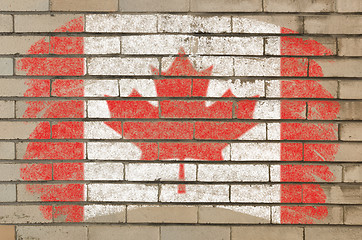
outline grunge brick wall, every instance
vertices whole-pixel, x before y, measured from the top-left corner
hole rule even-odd
[[[362,239],[362,19],[362,0],[76,0],[0,0],[0,240],[23,239],[156,239],[161,240],[192,239],[294,239],[299,240]]]

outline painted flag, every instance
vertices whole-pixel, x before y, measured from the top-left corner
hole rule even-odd
[[[45,183],[26,184],[18,190],[25,192],[31,198],[60,204],[40,206],[45,219],[65,218],[65,221],[90,221],[97,217],[124,212],[126,207],[130,210],[138,211],[143,208],[155,208],[172,204],[187,208],[196,205],[216,211],[227,209],[238,215],[263,222],[284,223],[319,223],[328,218],[327,196],[318,182],[336,180],[333,171],[319,161],[332,161],[338,150],[338,144],[324,142],[337,140],[337,126],[332,123],[302,121],[307,120],[334,120],[339,112],[339,103],[322,101],[336,96],[329,91],[326,82],[310,79],[324,76],[321,67],[307,56],[332,55],[331,51],[316,41],[294,37],[296,31],[252,18],[234,17],[223,16],[215,17],[184,15],[115,15],[97,14],[75,19],[55,30],[55,33],[72,32],[72,36],[52,35],[49,43],[44,39],[33,44],[28,53],[40,56],[22,58],[17,61],[17,69],[30,77],[24,97],[46,97],[50,100],[38,99],[26,101],[22,118],[44,118],[28,136],[32,141],[23,143],[23,157],[31,162],[22,165],[21,178],[27,181],[50,181]],[[50,57],[42,57],[41,54],[57,54]],[[31,163],[32,160],[46,160],[41,162]],[[104,33],[89,37],[94,33]]]

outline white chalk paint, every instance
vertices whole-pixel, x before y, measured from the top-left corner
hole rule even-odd
[[[231,160],[236,161],[279,161],[280,159],[280,143],[231,143]]]
[[[96,162],[98,163],[84,163],[84,180],[124,180],[124,167],[123,163],[100,163]]]
[[[234,164],[230,165],[222,164],[198,164],[198,181],[215,182],[224,181],[239,182],[258,181],[262,182],[269,181],[269,171],[267,165],[246,165]]]
[[[178,194],[178,185],[172,185],[162,185],[161,190],[160,201],[163,202],[229,202],[229,185],[192,185],[190,184],[186,185],[186,193],[182,194]]]
[[[168,164],[156,163],[158,164],[152,163],[135,163],[133,164],[127,164],[125,169],[126,173],[126,180],[131,181],[179,181],[179,172],[180,164]],[[184,164],[185,176],[185,181],[196,181],[196,165],[192,164]]]
[[[88,159],[97,160],[139,160],[142,154],[141,150],[132,143],[128,142],[88,142],[87,145],[87,149]]]
[[[86,32],[108,32],[131,33],[153,33],[157,32],[157,15],[137,15],[115,14],[92,14],[90,15],[86,15],[85,22],[86,20],[85,29]]]
[[[275,203],[280,202],[280,186],[278,185],[232,185],[231,188],[231,202],[235,202],[266,203]]]
[[[88,65],[88,75],[125,75],[129,76],[140,75],[152,75],[150,65],[158,66],[158,58],[131,58],[111,57],[107,58],[104,57],[100,58],[90,58]]]
[[[231,17],[227,16],[203,16],[181,15],[158,15],[158,32],[181,33],[227,33],[231,32]]]
[[[158,196],[158,185],[132,184],[88,184],[88,194],[89,192],[88,201],[110,201],[115,202],[113,201],[122,202],[157,202]]]
[[[93,219],[93,218],[105,216],[110,215],[117,213],[125,212],[126,210],[126,206],[124,205],[99,205],[93,204],[95,205],[85,205],[84,208],[84,221],[88,221]]]
[[[118,81],[116,80],[105,80],[101,79],[103,80],[84,80],[84,96],[87,97],[104,97],[108,96],[111,97],[115,97],[119,96],[118,85]]]
[[[118,37],[84,37],[84,54],[115,54],[120,53],[120,38]]]

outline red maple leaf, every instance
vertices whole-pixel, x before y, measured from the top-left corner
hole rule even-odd
[[[163,142],[160,145],[135,142],[133,143],[142,150],[141,160],[149,160],[155,158],[155,152],[160,148],[159,160],[174,159],[183,160],[188,159],[214,161],[215,160],[223,160],[222,151],[228,144],[224,142],[216,143],[177,143],[173,142],[169,143]],[[166,118],[223,118],[227,117],[232,118],[232,102],[222,101],[217,101],[210,106],[206,106],[206,101],[197,101],[190,99],[190,101],[181,100],[166,100],[160,102],[161,113],[161,117]],[[188,133],[190,122],[161,121],[159,122],[127,122],[123,124],[123,136],[127,139],[175,139],[184,138],[188,139],[192,138],[192,132]],[[158,97],[205,97],[207,91],[209,79],[163,78],[154,80]],[[229,122],[211,122],[195,121],[195,128],[199,129],[198,133],[195,137],[201,139],[211,139],[228,140],[237,139],[257,124],[255,123]],[[159,108],[151,104],[147,101],[111,101],[107,101],[110,112],[112,118],[147,118],[160,119]],[[195,70],[189,59],[181,51],[167,71],[160,74],[163,76],[210,76],[212,71],[213,66],[199,72]],[[237,106],[244,108],[243,116],[250,119],[252,118],[256,101],[245,101]],[[114,130],[122,134],[121,122],[110,122],[105,123]],[[184,165],[180,163],[179,176],[179,180],[185,180]],[[143,97],[134,88],[129,97]],[[223,95],[223,97],[235,97],[229,89]],[[185,185],[179,185],[178,193],[185,193]],[[151,67],[154,74],[159,75],[159,71],[155,67]]]

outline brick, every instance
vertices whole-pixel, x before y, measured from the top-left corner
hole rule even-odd
[[[340,124],[340,139],[343,141],[361,141],[362,139],[362,124],[360,123],[347,123],[343,124]]]
[[[318,81],[318,85],[319,83],[322,87],[323,88],[328,91],[328,92],[333,98],[337,98],[338,94],[339,84],[337,81],[333,80],[329,80],[325,81],[323,78],[323,81]],[[328,98],[327,95],[326,98]]]
[[[344,209],[345,213],[344,211],[345,220],[344,222],[345,224],[354,225],[362,225],[362,221],[361,217],[362,211],[362,207],[360,206],[345,206]]]
[[[0,214],[1,222],[4,223],[18,223],[16,224],[23,223],[46,223],[53,222],[51,221],[53,220],[44,218],[44,217],[41,211],[39,211],[39,206],[37,205],[28,205],[24,206],[14,205],[9,205],[5,206],[0,206]]]
[[[152,75],[150,65],[154,66],[158,66],[158,58],[123,58],[113,57],[111,58],[90,58],[88,65],[88,75],[126,75],[130,76],[139,75]]]
[[[85,37],[84,40],[84,53],[87,54],[113,54],[120,53],[121,44],[120,43],[120,38],[118,37]]]
[[[32,239],[45,240],[50,239],[55,240],[70,239],[87,240],[87,226],[17,226],[17,235],[18,239]]]
[[[350,16],[344,15],[332,15],[330,16],[309,16],[305,17],[304,27],[305,33],[314,34],[362,34],[362,25],[361,16],[351,15]]]
[[[192,0],[191,3],[190,10],[193,12],[261,12],[262,10],[262,2],[259,0],[249,0],[233,1],[225,0],[219,1],[215,0],[209,1],[211,0]]]
[[[232,230],[232,240],[242,239],[245,240],[252,240],[256,239],[261,240],[287,240],[291,239],[296,240],[303,240],[303,228],[299,227],[292,227],[270,226],[242,226],[240,227],[232,227],[231,232]]]
[[[56,142],[33,142],[28,144],[27,142],[20,142],[16,144],[16,153],[17,159],[35,159],[33,158],[40,159],[58,159],[69,160],[84,159],[85,153],[84,149],[86,144],[78,142]],[[30,149],[42,149],[42,151],[27,151],[28,145]]]
[[[198,71],[201,71],[213,66],[212,73],[213,76],[233,76],[233,70],[234,72],[233,65],[233,59],[232,57],[228,57],[220,56],[222,57],[204,56],[191,56],[189,58],[192,63],[194,68]],[[165,57],[161,59],[161,63],[162,71],[166,72],[174,61],[174,57]],[[186,75],[187,73],[188,72],[184,73]]]
[[[342,182],[342,166],[334,165],[328,165],[330,166],[324,165],[270,165],[270,173],[271,181],[274,182],[323,182],[327,181],[332,182]],[[283,171],[283,180],[281,180],[281,171]]]
[[[16,101],[16,117],[19,118],[76,118],[80,118],[84,117],[84,102],[80,100],[60,101],[46,101],[43,100],[39,101]],[[29,108],[31,110],[27,110],[30,105],[33,108]],[[73,111],[69,111],[70,108]],[[41,111],[46,109],[46,111]],[[40,112],[38,109],[41,109]]]
[[[179,164],[146,164],[137,163],[133,164],[127,164],[125,169],[126,173],[126,180],[131,181],[175,181],[179,180]],[[196,181],[196,165],[192,164],[185,164],[184,167],[185,172],[184,181]]]
[[[271,0],[265,0],[264,5],[264,11],[269,12],[333,12],[335,4],[334,0],[304,0],[300,1],[290,0],[275,1]]]
[[[123,180],[123,168],[124,168],[122,163],[102,163],[95,162],[91,163],[53,163],[53,180],[94,180],[98,181],[111,180]],[[49,171],[52,171],[51,167]],[[75,171],[79,171],[76,174]]]
[[[142,154],[141,150],[132,143],[119,143],[91,142],[93,143],[88,143],[87,146],[88,158],[91,159],[98,160],[96,159],[113,160],[137,160],[141,158],[141,154]],[[148,159],[151,160],[155,160],[153,159]],[[99,150],[102,149],[102,151]]]
[[[158,15],[158,32],[179,33],[231,33],[231,18],[226,16],[203,16],[181,15]]]
[[[280,144],[278,143],[231,143],[231,160],[238,161],[267,161],[280,160]]]
[[[51,32],[58,28],[62,25],[67,23],[72,20],[80,17],[83,15],[15,15],[14,19],[15,23],[14,28],[15,26],[15,32]]]
[[[173,54],[177,54],[181,47],[183,48],[186,54],[191,54],[191,42],[192,38],[190,36],[182,35],[145,35],[141,36],[122,36],[122,54],[166,54],[168,55]]]
[[[161,1],[157,0],[120,0],[119,4],[120,6],[120,11],[125,12],[187,12],[189,9],[189,1],[187,0],[165,0]]]
[[[119,96],[119,90],[118,81],[116,80],[105,80],[101,79],[103,80],[85,80],[84,83],[84,96],[89,97],[104,97],[105,95],[110,96]],[[63,87],[60,84],[59,89]],[[54,82],[53,85],[54,87]]]
[[[1,87],[0,92],[0,96],[9,97],[23,97],[25,93],[29,86],[26,84],[29,83],[29,80],[19,79],[0,79],[0,83]]]
[[[263,40],[259,37],[200,37],[198,38],[194,38],[192,44],[191,48],[193,54],[214,55],[214,54],[221,55],[263,55]]]
[[[266,55],[289,55],[308,56],[335,55],[337,52],[337,48],[336,39],[331,37],[295,37],[289,36],[291,37],[269,37],[266,39],[265,52]]]
[[[338,125],[330,123],[326,124],[320,123],[284,123],[280,126],[283,128],[283,132],[280,138],[282,140],[338,140]],[[274,138],[275,141],[279,139]],[[268,138],[271,139],[273,138]]]
[[[2,240],[14,240],[16,235],[15,234],[15,226],[9,225],[0,225],[0,229]]]
[[[264,206],[233,206],[224,205],[220,206],[200,206],[199,213],[199,223],[216,224],[228,224],[232,223],[237,224],[261,224],[270,223],[270,207]]]
[[[192,184],[186,186],[186,194],[177,194],[178,185],[173,185],[161,185],[160,200],[162,202],[229,202],[229,185],[190,185]]]
[[[329,186],[325,185],[321,185],[321,190],[322,188],[326,196],[326,203],[341,204],[361,204],[362,202],[362,187],[357,185],[331,185]],[[305,190],[303,187],[303,191],[304,199],[306,199],[308,194],[316,194],[317,192],[312,191],[308,193],[307,194]],[[318,188],[315,190],[318,191]]]
[[[13,59],[9,58],[0,58],[0,75],[6,75],[4,76],[13,75]]]
[[[342,101],[338,102],[334,101],[308,101],[308,119],[313,120],[336,120],[334,119],[342,120],[362,120],[362,115],[358,109],[360,109],[362,105],[362,102],[358,101]]]
[[[0,173],[0,181],[17,181],[21,179],[20,172],[20,168],[22,167],[18,164],[0,164],[1,168]]]
[[[100,163],[96,162],[98,163],[84,163],[84,180],[123,180],[124,178],[124,165],[121,163]]]
[[[256,123],[226,122],[195,122],[195,139],[204,139],[211,140],[209,139],[220,140],[232,140],[236,139],[241,140],[266,140],[266,123]]]
[[[17,0],[4,0],[0,3],[0,7],[1,11],[48,11],[49,9],[49,0],[32,0],[24,2],[25,1]]]
[[[14,118],[15,116],[15,101],[0,101],[0,107],[1,111],[0,114],[0,118]]]
[[[215,240],[230,239],[230,228],[226,226],[225,227],[217,226],[161,226],[161,240],[166,240],[170,239],[177,240],[181,240],[185,239],[192,240],[200,240],[204,239]]]
[[[234,66],[235,72],[235,76],[279,76],[280,74],[280,59],[276,58],[257,58],[237,57],[239,58],[235,58]]]
[[[285,80],[281,81],[277,80],[270,80],[266,81],[266,96],[269,98],[329,98],[334,97],[332,98],[337,98],[338,81],[334,80],[326,80],[324,79],[319,81],[311,80]],[[280,89],[281,85],[284,85],[286,89],[281,94]],[[315,89],[321,89],[317,91],[313,91],[309,89]],[[327,89],[328,93],[321,94],[322,91],[323,93]]]
[[[118,9],[118,0],[107,0],[100,2],[96,0],[80,0],[75,2],[71,0],[50,0],[50,10],[53,11],[117,11]]]
[[[30,48],[34,43],[40,41],[40,40],[44,40],[46,41],[44,42],[49,44],[49,37],[33,36],[1,36],[0,39],[0,54],[27,54]]]
[[[16,158],[15,157],[15,144],[11,142],[1,142],[0,145],[0,159],[8,160]]]
[[[13,19],[11,15],[0,15],[0,32],[12,32],[13,30]]]
[[[119,80],[119,84],[120,94],[121,97],[129,97],[133,90],[133,89],[137,89],[138,92],[144,97],[157,97],[157,93],[155,85],[153,79],[121,79],[123,80]],[[159,104],[155,101],[150,101],[148,102],[156,106]]]
[[[99,14],[95,15],[86,15],[86,32],[116,32],[137,33],[153,33],[157,32],[157,16],[151,15],[112,15]]]
[[[362,12],[362,5],[361,1],[357,0],[337,0],[336,4],[336,8],[337,12]]]
[[[194,206],[172,205],[163,206],[161,205],[127,205],[127,222],[130,223],[197,223],[198,207]]]
[[[86,91],[87,87],[92,87],[92,84],[93,80],[86,81],[77,79],[57,79],[52,81],[51,92],[51,96],[68,97],[75,97],[86,96]],[[95,94],[94,91],[93,94]],[[106,82],[107,84],[107,79]]]
[[[362,99],[362,82],[358,80],[342,80],[344,81],[340,81],[339,93],[339,97],[342,99]]]
[[[311,223],[316,224],[343,224],[343,207],[339,206],[296,206],[294,207],[282,206],[282,210],[280,206],[272,206],[272,223],[279,224],[281,223],[281,211],[285,211],[289,212],[293,216],[297,215],[301,217],[297,220],[299,223],[304,222],[307,224]],[[314,210],[313,207],[318,211],[327,211],[328,215],[321,217],[314,218],[310,212]],[[292,217],[289,217],[282,220],[282,223],[295,223],[296,219]]]
[[[303,32],[302,22],[302,18],[297,16],[283,15],[275,15],[273,16],[266,16],[240,17],[234,16],[233,19],[232,28],[234,33],[281,33],[281,27],[287,28],[297,32]]]
[[[258,100],[255,104],[254,112],[252,118],[255,119],[280,119],[281,103],[279,100]],[[247,119],[249,118],[244,116],[245,107],[242,100],[237,105],[235,110],[236,110],[234,114],[235,114],[237,118],[242,119],[246,118]]]
[[[358,66],[362,65],[362,60],[360,59],[335,59],[332,61],[329,59],[314,59],[315,63],[319,65],[322,68],[324,77],[361,77],[362,75],[362,71]],[[309,71],[309,76],[318,76],[318,73],[315,73],[311,67]]]
[[[50,124],[47,122],[41,122],[43,123],[35,122],[0,122],[0,139],[24,139],[35,138],[31,136],[31,134],[37,126],[39,124],[41,124],[43,128],[42,131],[41,135],[36,136],[40,139],[46,139],[50,138]]]
[[[0,202],[15,202],[16,200],[16,185],[14,184],[1,184],[0,187],[0,191],[2,194],[0,196]]]
[[[83,128],[90,128],[89,124],[86,124],[82,122],[54,122],[54,125],[52,122],[51,130],[52,134],[51,138],[56,139],[72,139],[83,138],[85,134],[84,135],[85,129]]]
[[[108,107],[108,103],[105,101],[98,101],[96,100],[94,101],[91,100],[87,102],[87,117],[90,118],[111,118],[110,112]]]
[[[183,160],[188,161],[194,159],[205,160],[210,161],[230,160],[230,147],[228,143],[207,143],[198,142],[190,143],[168,142],[159,142],[159,160]]]
[[[86,139],[121,139],[122,137],[121,133],[119,133],[115,131],[111,128],[104,122],[83,122],[84,126],[84,136],[82,136]],[[109,124],[113,124],[113,122],[106,122]]]
[[[343,224],[343,218],[344,216],[343,211],[343,207],[339,206],[326,206],[327,208],[328,214],[329,215],[324,218],[318,219],[313,220],[313,223],[316,224]]]
[[[159,227],[155,226],[101,226],[89,226],[89,240],[103,240],[106,235],[108,240],[117,240],[121,235],[123,240],[132,240],[136,239],[143,240],[159,240]]]
[[[334,240],[343,239],[356,240],[361,239],[362,235],[362,229],[357,227],[355,228],[339,226],[338,227],[334,226],[332,227],[306,227],[305,230],[305,240]]]
[[[30,57],[28,58],[15,58],[17,64],[15,72],[16,75],[20,75],[49,76],[81,76],[85,75],[85,58],[75,58],[77,57],[69,58],[48,57],[42,58]],[[43,66],[40,68],[37,66]]]
[[[344,177],[344,182],[362,182],[362,173],[361,175],[362,170],[362,166],[360,165],[348,165],[344,166],[344,173],[343,171]]]
[[[191,101],[164,101],[160,102],[160,107],[161,117],[166,118],[181,118],[185,119],[190,118],[194,118],[203,119],[207,118],[222,119],[232,119],[232,113],[233,103],[230,101],[224,101],[215,103],[215,105],[208,108],[205,105],[203,101],[195,101],[189,100]],[[179,134],[182,136],[187,134]]]
[[[85,205],[84,208],[84,221],[87,222],[95,222],[100,223],[98,222],[111,223],[121,223],[125,222],[126,218],[126,206],[122,205]],[[54,219],[57,220],[58,218]]]
[[[87,199],[90,201],[112,201],[141,202],[157,202],[158,196],[158,189],[157,185],[132,184],[89,184],[88,189],[89,198]]]
[[[79,184],[17,184],[17,202],[38,202],[61,201],[67,201],[71,202],[78,201],[84,201],[87,197],[87,186]]]
[[[223,181],[249,182],[247,181],[258,182],[269,181],[269,171],[267,165],[238,165],[234,164],[230,165],[222,164],[198,164],[198,181],[204,181],[209,182],[214,181],[219,182],[217,181],[225,182]]]
[[[270,203],[272,202],[274,203],[280,201],[280,186],[278,185],[232,185],[231,188],[231,202],[256,202],[261,203],[266,202]]]
[[[189,122],[125,122],[123,125],[123,130],[125,138],[134,139],[193,139],[193,132],[194,124]]]
[[[336,119],[341,120],[362,120],[362,112],[358,110],[362,108],[362,102],[358,101],[349,101],[347,102],[339,102],[340,106],[340,111]]]
[[[312,151],[316,153],[315,155],[305,155],[304,161],[325,161],[356,162],[360,162],[362,159],[362,144],[356,143],[341,143],[337,145],[333,144],[320,144],[321,147],[310,147],[306,144],[304,152],[308,152]],[[334,149],[337,149],[336,154],[333,153]]]
[[[209,81],[206,97],[222,97],[223,94],[230,89],[235,96],[240,98],[245,97],[245,98],[258,96],[259,97],[265,97],[265,85],[263,80],[245,80],[237,79],[233,80],[211,79]]]
[[[339,38],[338,41],[338,55],[341,56],[362,56],[362,39],[360,38]]]

